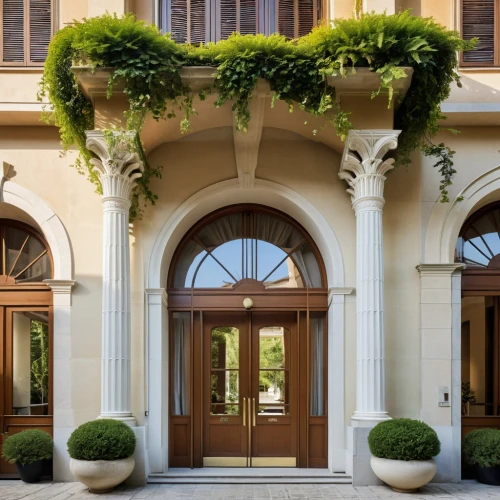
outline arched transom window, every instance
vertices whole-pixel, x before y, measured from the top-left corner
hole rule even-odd
[[[318,13],[319,5],[318,0],[161,0],[160,6],[162,30],[171,33],[172,39],[178,43],[190,43],[194,44],[212,42],[228,38],[234,31],[243,34],[265,34],[279,33],[289,38],[295,38],[306,35],[318,22]]]
[[[462,229],[458,240],[456,252],[457,261],[465,263],[468,267],[489,268],[500,268],[500,203],[495,203],[486,206],[475,213],[466,221]]]
[[[180,245],[174,258],[174,271],[171,275],[170,286],[174,288],[230,288],[243,280],[252,280],[261,283],[266,288],[316,288],[323,287],[323,274],[317,251],[309,237],[301,227],[280,213],[256,206],[235,207],[213,214],[195,226]]]
[[[13,221],[0,219],[0,285],[7,285],[19,283],[25,283],[42,282],[43,280],[52,278],[52,265],[50,253],[46,244],[40,235],[27,225]]]

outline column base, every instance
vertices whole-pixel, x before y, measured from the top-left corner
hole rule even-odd
[[[391,419],[390,415],[386,412],[358,412],[356,411],[351,418],[351,425],[354,427],[373,427],[378,423],[387,420]]]
[[[135,417],[130,413],[102,413],[96,418],[99,419],[112,419],[121,421],[125,423],[131,427],[133,427],[137,426],[137,421]]]

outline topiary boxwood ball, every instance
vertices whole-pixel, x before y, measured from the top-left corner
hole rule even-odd
[[[463,450],[465,461],[469,464],[485,468],[488,467],[496,467],[500,466],[500,430],[488,428],[483,429],[477,429],[467,434],[464,439],[463,446]]]
[[[440,453],[440,441],[435,431],[425,423],[417,420],[403,418],[384,421],[376,425],[370,432],[368,438],[368,442],[371,453],[376,457],[386,459],[407,461],[416,460],[428,460]]]
[[[101,419],[88,422],[78,427],[71,435],[68,441],[68,452],[71,458],[78,460],[89,461],[96,461],[101,460],[110,461],[124,459],[132,456],[135,450],[136,442],[136,438],[130,427],[123,422],[111,419]]]
[[[10,436],[5,440],[2,449],[2,457],[12,464],[16,463],[24,466],[41,460],[53,458],[53,441],[51,436],[46,432],[36,429],[25,430]]]

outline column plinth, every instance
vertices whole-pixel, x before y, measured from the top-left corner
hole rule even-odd
[[[347,141],[339,176],[348,183],[354,212],[356,217],[356,292],[357,330],[357,363],[356,410],[352,418],[354,425],[370,425],[390,418],[386,408],[384,297],[384,272],[382,215],[385,201],[383,195],[386,172],[393,168],[394,159],[383,159],[386,154],[397,147],[397,138],[400,132],[392,130],[365,130],[361,131],[350,131]]]
[[[137,424],[131,410],[131,339],[130,272],[129,225],[130,196],[144,167],[137,154],[130,151],[130,142],[126,140],[128,133],[117,132],[113,146],[109,147],[101,131],[88,131],[86,147],[99,157],[90,161],[98,172],[102,187],[103,225],[103,286],[102,309],[102,363],[101,386],[101,412],[98,418],[111,418],[121,420],[132,426]]]

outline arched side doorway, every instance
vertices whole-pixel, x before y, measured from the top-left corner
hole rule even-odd
[[[0,418],[1,442],[5,437],[26,429],[37,428],[53,434],[53,381],[52,377],[53,343],[53,297],[51,289],[42,281],[53,278],[53,261],[51,251],[42,235],[26,224],[6,219],[0,219]],[[0,459],[0,477],[17,476],[16,467]]]
[[[313,241],[300,225],[283,213],[260,205],[236,205],[217,211],[202,219],[187,233],[175,253],[168,280],[170,339],[169,463],[171,467],[231,466],[253,466],[328,467],[327,410],[327,324],[328,292],[323,262]]]
[[[462,354],[461,370],[462,390],[462,436],[475,429],[488,427],[500,428],[500,202],[493,202],[476,211],[465,221],[458,239],[456,251],[456,260],[467,265],[462,272],[461,350]],[[462,477],[469,478],[472,471],[464,464]]]

